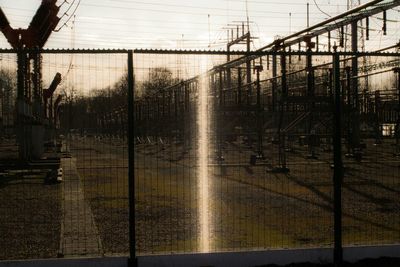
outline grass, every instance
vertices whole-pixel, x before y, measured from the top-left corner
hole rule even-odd
[[[209,166],[210,197],[209,201],[210,219],[210,237],[211,251],[231,251],[276,248],[287,248],[331,246],[333,241],[332,185],[331,154],[320,152],[318,160],[306,159],[306,148],[294,145],[294,152],[288,153],[288,165],[291,173],[283,174],[267,172],[270,166],[276,164],[276,147],[268,144],[265,148],[267,160],[263,164],[249,165],[251,148],[236,143],[224,145],[225,160],[222,166],[215,163]],[[141,255],[152,254],[197,252],[200,238],[198,208],[199,198],[195,147],[185,153],[181,145],[160,144],[142,145],[136,147],[135,155],[136,223],[137,249]],[[343,237],[345,245],[373,245],[399,243],[400,239],[400,223],[398,195],[400,191],[400,160],[392,156],[390,142],[374,147],[370,141],[363,162],[345,158],[345,173],[343,189]],[[13,173],[0,177],[0,233],[0,259],[47,258],[57,256],[60,235],[61,197],[60,185],[45,185],[41,174],[25,175]],[[120,140],[112,139],[76,138],[71,144],[71,155],[77,159],[77,166],[83,185],[85,198],[91,207],[106,254],[126,254],[128,250],[128,173],[127,146]],[[210,163],[214,159],[210,151]]]
[[[288,153],[289,174],[267,173],[265,165],[248,165],[251,149],[235,144],[226,144],[224,150],[225,164],[230,166],[221,168],[217,164],[210,167],[210,233],[212,251],[225,251],[270,248],[285,248],[329,246],[333,243],[332,186],[331,154],[320,152],[318,160],[306,159],[306,148],[295,146],[294,153]],[[137,145],[135,155],[137,248],[141,254],[193,252],[198,250],[199,230],[196,158],[195,148],[184,154],[181,145],[154,145]],[[357,244],[368,245],[397,243],[400,239],[400,222],[398,196],[400,189],[399,160],[391,155],[391,144],[385,144],[376,147],[369,143],[366,155],[362,163],[345,158],[346,169],[343,190],[343,226],[344,244],[349,245]],[[91,205],[107,252],[125,254],[128,250],[128,226],[126,222],[128,209],[127,150],[122,142],[110,140],[102,141],[87,138],[74,142],[72,153],[78,158],[79,171],[84,180],[85,194]],[[264,150],[269,152],[267,163],[276,164],[273,160],[277,158],[276,149],[270,145]]]

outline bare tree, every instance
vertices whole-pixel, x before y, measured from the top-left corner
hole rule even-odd
[[[16,97],[14,88],[16,88],[16,74],[9,70],[5,69],[0,69],[0,136],[3,135],[7,127],[11,127],[14,123],[14,117],[15,105]]]
[[[142,89],[143,87],[143,95],[146,96],[151,96],[156,94],[161,91],[179,81],[178,80],[178,79],[173,77],[173,74],[171,70],[167,68],[163,67],[157,67],[150,70],[148,80],[143,82]]]

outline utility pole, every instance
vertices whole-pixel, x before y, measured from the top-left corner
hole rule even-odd
[[[354,148],[359,149],[360,145],[360,117],[359,112],[360,114],[359,105],[359,89],[358,78],[356,78],[358,75],[358,57],[354,56],[351,61],[352,74],[352,78],[351,82],[352,92],[354,99],[353,107],[354,107],[353,119],[352,124],[354,128],[353,131],[352,143]],[[351,27],[352,35],[351,33],[352,45],[352,52],[357,54],[358,50],[358,21],[356,20],[351,23]]]
[[[272,97],[272,111],[276,112],[276,101],[277,83],[277,56],[278,55],[274,54],[272,56],[272,75],[273,79],[271,80],[272,84],[272,93],[271,91]]]
[[[211,46],[211,33],[210,26],[211,28],[210,23],[210,14],[208,14],[208,33],[209,41],[208,48],[212,47]]]
[[[252,79],[251,74],[251,61],[248,59],[247,58],[246,65],[246,76],[247,80],[246,80],[248,88],[247,98],[248,104],[250,104],[251,88],[251,83]],[[248,27],[248,31],[246,35],[246,48],[247,53],[250,53],[251,47],[250,49],[251,39],[249,28]]]
[[[251,51],[251,40],[252,40],[249,28],[248,26],[247,31],[245,34],[245,29],[243,21],[242,23],[242,30],[240,35],[240,31],[238,26],[236,29],[236,39],[234,36],[233,29],[231,30],[231,34],[229,34],[229,28],[228,31],[227,58],[227,62],[229,62],[231,58],[230,55],[230,51],[232,46],[239,44],[246,44],[246,50],[249,54]],[[246,72],[247,94],[247,101],[249,101],[249,95],[251,91],[251,62],[250,60],[246,60]],[[231,72],[230,68],[227,68],[226,73],[227,71],[227,87],[230,88],[232,84],[231,79]]]
[[[259,65],[257,66],[256,67],[256,74],[257,98],[257,120],[258,140],[258,145],[257,158],[260,159],[264,159],[263,147],[264,123],[264,118],[263,120],[264,114],[264,110],[262,106],[261,99],[261,92],[260,77],[260,73],[263,69],[263,65]]]

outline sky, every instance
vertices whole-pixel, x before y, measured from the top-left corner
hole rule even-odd
[[[257,38],[252,41],[252,49],[257,49],[273,41],[276,36],[284,36],[305,28],[307,24],[307,2],[310,2],[310,25],[320,22],[331,16],[339,14],[360,1],[341,0],[269,0],[188,0],[66,0],[58,0],[57,4],[61,6],[59,14],[61,18],[59,24],[46,43],[45,48],[101,48],[107,49],[120,48],[133,49],[137,48],[192,49],[207,49],[218,50],[226,48],[228,29],[246,22],[248,16],[251,35]],[[105,88],[118,81],[125,70],[126,61],[124,57],[104,56],[76,56],[71,54],[54,56],[50,55],[44,56],[46,66],[43,70],[43,78],[45,86],[50,84],[56,72],[62,73],[64,86],[77,88],[86,93],[92,88]],[[199,72],[199,57],[181,56],[157,56],[135,55],[135,73],[137,80],[147,78],[150,68],[168,66],[177,78],[188,78]],[[382,13],[370,19],[371,31],[370,40],[365,43],[368,48],[377,49],[400,42],[400,13],[398,8],[388,13],[388,35],[382,36]],[[13,28],[27,28],[42,0],[0,0],[0,6],[8,18]],[[14,69],[15,59],[12,55],[0,55],[0,62]],[[214,57],[209,60],[209,67],[222,63],[226,58]],[[0,48],[11,48],[4,37],[0,33]],[[245,48],[237,46],[232,49],[241,50]],[[366,0],[360,2],[365,4]]]
[[[310,25],[314,24],[344,11],[351,5],[355,5],[360,1],[340,0],[206,0],[201,1],[195,0],[137,0],[60,0],[56,3],[61,6],[59,14],[61,20],[57,28],[58,32],[53,33],[46,44],[46,48],[174,48],[197,49],[220,49],[225,47],[227,38],[227,28],[234,27],[249,18],[251,34],[256,38],[251,45],[255,49],[269,43],[278,35],[283,36],[302,29],[307,25],[307,2],[310,2]],[[14,28],[26,28],[42,0],[0,0],[0,5]],[[377,47],[383,42],[396,42],[399,38],[398,29],[400,17],[396,10],[387,16],[394,21],[389,23],[389,34],[382,41],[380,19],[372,19],[371,26],[372,30],[370,43]],[[10,47],[2,34],[0,40],[0,47],[7,48]]]

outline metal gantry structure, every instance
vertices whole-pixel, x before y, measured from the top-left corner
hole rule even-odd
[[[263,159],[262,143],[268,130],[274,129],[279,147],[279,161],[275,170],[287,171],[285,156],[287,149],[287,135],[303,127],[303,133],[311,143],[316,143],[315,134],[321,135],[330,133],[332,119],[331,110],[332,98],[333,64],[330,55],[336,51],[341,53],[340,68],[344,110],[344,120],[346,124],[347,156],[359,158],[362,156],[361,123],[374,124],[376,128],[374,138],[379,139],[382,131],[381,126],[385,124],[398,124],[398,91],[384,92],[377,87],[373,92],[368,90],[368,84],[362,85],[361,78],[380,74],[382,69],[386,72],[396,72],[399,62],[396,57],[386,57],[387,61],[376,64],[360,65],[360,58],[365,58],[374,54],[363,54],[359,49],[359,30],[365,31],[365,36],[369,35],[369,16],[382,14],[382,29],[386,28],[386,11],[400,5],[400,1],[372,1],[289,36],[277,39],[272,43],[252,52],[231,60],[230,46],[250,39],[250,33],[237,34],[237,38],[230,41],[227,46],[227,63],[216,66],[205,74],[209,77],[210,94],[215,98],[222,120],[226,122],[224,127],[214,127],[226,136],[235,132],[234,128],[240,126],[248,132],[258,132],[256,158]],[[168,127],[179,129],[183,136],[186,131],[189,114],[193,114],[200,75],[166,88],[161,88],[156,95],[137,99],[135,105],[135,118],[138,124],[138,135],[162,135]],[[345,26],[351,26],[351,44],[350,51],[344,46]],[[380,55],[399,48],[399,43],[373,52]],[[142,50],[135,53],[159,53],[156,51]],[[366,28],[360,29],[360,21],[365,21]],[[309,157],[315,157],[312,144]],[[324,52],[319,48],[323,45],[327,48]],[[338,32],[336,38],[332,36],[334,31]],[[234,81],[231,73],[235,73]],[[326,43],[321,43],[324,38]]]
[[[59,125],[60,106],[62,99],[61,95],[55,95],[56,90],[61,81],[61,73],[56,73],[48,89],[43,88],[42,76],[42,68],[43,64],[41,51],[60,20],[57,16],[60,7],[56,5],[57,0],[43,0],[40,5],[27,29],[13,29],[4,13],[0,7],[0,29],[8,41],[17,57],[17,71],[15,95],[16,99],[8,97],[2,100],[9,101],[2,106],[15,106],[13,118],[13,123],[8,125],[8,131],[18,147],[18,157],[3,155],[4,159],[1,160],[1,170],[21,170],[25,171],[38,170],[46,170],[45,182],[59,182],[62,178],[62,170],[60,166],[60,159],[61,143],[56,141],[56,129]],[[11,110],[7,110],[6,114],[12,114]]]
[[[59,8],[56,4],[57,0],[43,0],[27,29],[13,29],[1,8],[0,9],[0,29],[13,49],[17,52],[17,80],[16,125],[17,142],[19,146],[19,159],[24,162],[32,160],[37,160],[43,157],[45,139],[50,139],[54,138],[54,128],[57,121],[58,108],[61,101],[61,95],[53,99],[54,92],[61,81],[61,73],[56,74],[53,81],[48,89],[43,89],[42,80],[42,57],[40,52],[60,20],[57,16]]]
[[[308,148],[308,158],[313,159],[319,157],[314,149],[322,143],[327,151],[332,151],[332,167],[334,171],[334,233],[335,245],[334,256],[337,266],[342,262],[342,201],[341,192],[343,175],[342,143],[344,139],[346,149],[345,156],[358,161],[362,159],[366,145],[365,139],[374,139],[376,145],[382,137],[384,124],[395,125],[396,146],[392,157],[398,156],[400,130],[400,96],[399,53],[400,43],[369,52],[360,51],[359,32],[363,30],[363,35],[369,38],[369,20],[371,16],[382,15],[382,35],[387,33],[387,11],[400,5],[400,1],[384,1],[380,0],[366,3],[294,34],[281,38],[255,51],[248,52],[234,59],[230,58],[229,47],[237,41],[233,40],[228,44],[228,61],[211,69],[207,72],[165,88],[160,88],[156,94],[137,98],[134,105],[135,136],[138,142],[146,142],[150,136],[154,140],[164,138],[172,142],[177,139],[189,149],[196,124],[196,109],[200,82],[206,75],[208,82],[209,96],[214,106],[213,133],[210,137],[215,143],[215,159],[217,164],[224,165],[224,144],[241,137],[245,137],[253,152],[249,159],[250,164],[263,164],[270,165],[269,171],[285,173],[290,171],[287,161],[287,156],[293,143],[306,143]],[[395,73],[396,81],[391,91],[386,89],[383,84],[375,84],[372,90],[367,78],[385,73]],[[164,51],[141,50],[135,52],[146,54],[169,53]],[[271,144],[278,151],[271,157],[277,157],[277,161],[270,162]],[[345,44],[346,36],[351,36],[350,50]],[[246,33],[241,37],[238,33],[237,42],[246,40]],[[380,63],[365,60],[375,56]],[[350,26],[351,34],[345,33],[345,26]],[[367,27],[359,27],[362,21]]]
[[[192,148],[196,135],[196,120],[198,104],[199,87],[202,80],[207,80],[208,93],[214,109],[212,141],[216,143],[214,160],[223,166],[225,157],[224,144],[242,137],[252,150],[249,160],[251,165],[262,164],[270,166],[268,172],[290,172],[287,160],[292,144],[306,143],[308,147],[307,157],[313,159],[318,157],[315,148],[322,140],[327,150],[333,151],[335,230],[335,260],[340,262],[342,257],[341,246],[341,186],[343,171],[341,147],[344,136],[348,156],[360,161],[363,155],[363,138],[373,138],[377,144],[381,137],[383,124],[395,124],[396,149],[392,156],[398,156],[400,149],[400,76],[399,43],[373,52],[359,51],[359,31],[363,30],[367,39],[369,35],[369,17],[382,14],[382,26],[384,35],[386,31],[387,10],[400,5],[400,0],[375,0],[365,4],[291,35],[281,38],[255,51],[250,50],[251,32],[237,29],[237,35],[227,45],[227,51],[211,51],[119,50],[114,53],[128,54],[128,105],[114,110],[108,110],[97,117],[94,123],[107,134],[124,135],[128,124],[129,162],[135,156],[134,143],[149,140],[179,141],[187,151]],[[43,1],[28,30],[12,30],[4,14],[0,12],[0,28],[18,55],[17,104],[17,129],[21,160],[30,160],[41,157],[43,151],[45,128],[50,132],[54,130],[61,98],[53,99],[54,92],[61,80],[61,75],[57,73],[50,87],[44,91],[41,82],[41,53],[110,53],[102,50],[63,50],[45,51],[41,49],[58,22],[56,1]],[[133,56],[138,55],[166,54],[221,55],[227,57],[227,62],[216,66],[206,72],[161,89],[151,95],[134,98]],[[393,72],[397,80],[395,90],[386,91],[379,87],[370,90],[368,84],[360,82],[363,78]],[[130,223],[134,225],[135,208],[133,167],[130,162]],[[344,41],[346,37],[344,26],[351,26],[351,48],[348,52]],[[131,229],[131,256],[135,260],[135,231]],[[245,41],[247,51],[231,51],[231,47]],[[386,60],[378,63],[369,62],[363,59],[373,57]],[[271,147],[276,150],[277,161],[271,162]],[[360,29],[359,22],[364,20],[366,28]],[[361,125],[367,125],[366,129],[362,129]]]

